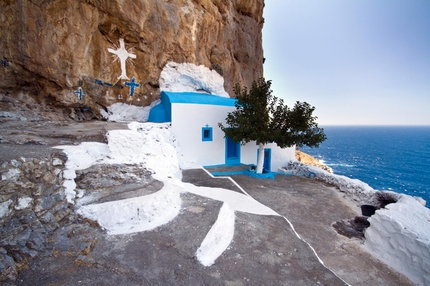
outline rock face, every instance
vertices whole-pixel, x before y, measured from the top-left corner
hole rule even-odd
[[[167,62],[188,63],[207,66],[224,76],[226,91],[231,94],[234,83],[241,82],[248,87],[254,79],[262,76],[263,64],[262,35],[264,0],[136,0],[130,1],[108,0],[60,0],[40,1],[17,0],[13,1],[1,1],[0,29],[0,91],[19,98],[33,97],[37,104],[54,103],[58,106],[73,108],[90,108],[95,111],[117,102],[127,102],[135,105],[146,106],[159,97],[159,74]]]
[[[62,185],[62,173],[66,158],[57,152],[45,159],[21,157],[19,160],[1,161],[0,170],[1,175],[0,188],[0,222],[1,226],[0,253],[0,282],[16,280],[17,272],[26,267],[30,258],[36,256],[38,252],[46,249],[48,244],[48,238],[62,225],[67,221],[71,211],[66,201]]]
[[[333,173],[332,169],[329,167],[321,163],[319,160],[312,156],[303,152],[296,150],[295,157],[296,160],[304,164],[312,166],[315,166],[324,170],[330,173]]]

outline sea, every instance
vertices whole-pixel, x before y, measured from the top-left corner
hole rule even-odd
[[[363,181],[376,190],[388,190],[423,198],[426,202],[426,207],[430,206],[430,126],[322,126],[327,137],[326,141],[321,144],[319,148],[302,147],[300,150],[315,157],[331,168],[334,174],[342,175]]]

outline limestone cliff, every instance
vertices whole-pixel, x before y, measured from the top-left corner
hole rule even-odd
[[[300,151],[296,149],[295,158],[296,160],[308,165],[313,166],[315,166],[326,171],[330,173],[333,173],[332,169],[326,165],[321,163],[321,161],[320,161],[314,157],[306,153]]]
[[[225,89],[231,94],[233,85],[238,82],[248,85],[255,79],[262,76],[263,64],[262,35],[264,0],[132,0],[128,1],[114,0],[6,0],[0,2],[0,60],[0,92],[22,98],[30,97],[41,103],[51,102],[58,106],[99,109],[121,101],[142,106],[148,105],[159,96],[159,75],[166,63],[170,61],[181,63],[186,62],[205,66],[215,70],[223,76]]]

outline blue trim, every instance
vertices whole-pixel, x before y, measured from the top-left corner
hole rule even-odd
[[[172,122],[172,103],[191,104],[200,104],[224,106],[230,106],[234,107],[237,99],[217,96],[215,95],[201,93],[191,92],[172,92],[162,91],[160,95],[161,103],[153,107],[150,111],[148,119],[149,122]],[[130,88],[130,92],[132,91]],[[134,87],[133,90],[134,93]]]
[[[169,97],[164,93],[162,92],[161,96],[162,103],[165,109],[166,118],[166,122],[172,122],[172,104]]]
[[[249,171],[244,174],[246,175],[254,178],[265,179],[274,179],[274,177],[275,173],[269,172],[270,173],[266,173],[258,174],[254,172]]]
[[[238,163],[240,164],[233,165],[219,164],[215,165],[211,165],[203,166],[203,168],[208,169],[221,167],[230,166],[228,167],[237,166],[247,166],[247,164]]]
[[[234,165],[218,164],[220,165],[215,165],[203,166],[204,169],[208,170],[211,174],[211,175],[215,177],[226,176],[239,175],[243,174],[254,178],[267,178],[274,179],[275,175],[294,176],[296,176],[288,173],[282,172],[272,172],[260,174],[256,174],[255,172],[255,165],[253,165],[237,164],[233,166],[249,166],[250,168],[239,171],[223,172],[211,172],[210,170],[211,168],[215,168],[228,166],[232,166]],[[254,170],[251,170],[252,166]]]
[[[157,122],[155,123],[171,122],[172,120],[172,114],[171,103],[169,97],[164,93],[166,92],[162,92],[160,96],[161,100],[161,103],[151,108],[148,119],[148,122]]]
[[[225,137],[225,163],[230,166],[240,164],[240,142],[236,142],[232,141],[229,137]]]
[[[226,176],[237,175],[246,174],[247,170],[242,170],[244,171],[240,171],[224,172],[210,172],[213,176],[217,177],[218,176]]]
[[[265,155],[263,166],[263,170],[267,173],[271,172],[271,160],[272,152],[271,148],[266,148],[264,149]],[[258,164],[259,150],[261,149],[257,149],[257,162]]]
[[[161,123],[166,122],[166,118],[165,109],[164,107],[161,103],[151,108],[148,119],[149,122]]]
[[[235,98],[230,98],[214,95],[202,93],[192,92],[172,92],[162,91],[160,96],[165,96],[169,99],[170,103],[200,104],[215,105],[224,106],[235,106],[236,100]]]
[[[213,132],[212,127],[203,127],[202,130],[202,141],[213,141]]]
[[[249,171],[249,170],[244,174],[246,175],[255,178],[267,178],[274,179],[275,175],[293,176],[295,176],[294,175],[282,172],[270,172],[266,173],[258,174],[253,171]]]

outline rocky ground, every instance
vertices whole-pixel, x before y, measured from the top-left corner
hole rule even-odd
[[[316,284],[331,285],[411,285],[407,279],[396,273],[361,249],[359,238],[351,240],[336,233],[332,225],[337,221],[354,218],[359,211],[336,194],[335,188],[307,178],[279,176],[274,179],[254,179],[240,175],[232,178],[252,196],[277,212],[282,216],[261,216],[237,211],[233,242],[211,267],[205,267],[196,260],[196,250],[216,220],[222,203],[189,193],[181,193],[182,204],[180,214],[171,222],[151,231],[125,235],[109,235],[93,221],[81,217],[74,212],[79,206],[91,203],[111,201],[151,194],[161,189],[164,183],[153,179],[150,171],[138,165],[96,165],[77,173],[76,183],[78,188],[85,189],[87,193],[78,196],[75,204],[68,203],[64,194],[62,173],[67,159],[60,149],[51,148],[56,145],[75,144],[84,141],[104,142],[106,130],[126,128],[124,124],[95,121],[78,123],[73,121],[17,120],[16,113],[9,117],[3,117],[0,123],[0,165],[2,179],[0,183],[0,219],[2,224],[0,242],[0,281],[7,285],[199,285],[312,285]],[[218,187],[240,192],[237,186],[227,179],[214,179],[201,170],[183,171],[184,181],[203,186]],[[306,242],[299,238],[292,227],[283,216],[289,219],[298,233]],[[312,245],[325,264],[321,263],[308,243]]]

